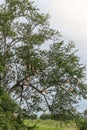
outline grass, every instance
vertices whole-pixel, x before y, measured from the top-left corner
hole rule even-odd
[[[63,127],[61,129],[59,126],[59,122],[52,120],[43,120],[37,119],[39,120],[25,120],[24,123],[28,126],[33,126],[36,122],[37,124],[37,128],[36,126],[35,130],[76,130],[75,123],[71,122],[68,123],[66,127],[63,123]]]

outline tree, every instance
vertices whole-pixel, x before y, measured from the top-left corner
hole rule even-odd
[[[62,121],[64,120],[64,117],[67,113],[74,114],[74,106],[82,97],[86,97],[87,89],[85,82],[84,84],[85,78],[85,66],[81,64],[80,65],[80,60],[78,56],[76,54],[76,50],[74,49],[75,47],[74,43],[71,42],[67,44],[63,44],[65,43],[62,41],[59,43],[55,43],[53,44],[48,52],[48,53],[45,57],[47,64],[48,65],[46,69],[42,75],[41,80],[42,86],[43,84],[46,88],[48,94],[49,92],[51,99],[48,99],[50,104],[50,111],[51,111],[53,115],[58,115],[58,120],[60,117],[60,125],[62,125]]]
[[[5,0],[4,4],[0,5],[0,61],[0,69],[2,70],[0,73],[0,80],[3,88],[7,92],[23,107],[27,107],[30,114],[42,110],[42,108],[48,107],[51,112],[55,114],[59,112],[61,117],[61,113],[71,109],[73,106],[73,104],[77,102],[77,98],[82,96],[86,97],[87,90],[84,81],[85,75],[84,71],[85,67],[79,63],[79,58],[75,54],[76,51],[73,51],[74,44],[70,43],[67,45],[59,41],[59,32],[50,28],[49,20],[48,22],[49,14],[45,15],[40,13],[38,9],[32,4],[34,3],[27,0]],[[39,46],[47,41],[51,41],[49,42],[54,43],[49,51],[42,51]],[[55,109],[53,109],[54,107],[55,105]]]
[[[42,92],[42,88],[38,82],[38,81],[40,74],[45,67],[45,63],[41,56],[41,51],[39,50],[39,46],[46,41],[58,39],[59,35],[59,34],[56,30],[51,29],[48,21],[49,15],[45,15],[40,13],[38,9],[34,7],[33,3],[28,0],[5,0],[4,4],[0,5],[0,53],[3,58],[0,64],[0,68],[2,67],[1,64],[3,64],[4,72],[5,73],[0,72],[1,74],[1,78],[2,86],[6,88],[4,89],[11,94],[17,101],[18,103],[19,101],[21,106],[22,104],[23,103],[28,105],[25,105],[28,109],[31,114],[34,110],[39,111],[41,108],[39,104],[40,103],[41,103],[44,96],[45,96]]]

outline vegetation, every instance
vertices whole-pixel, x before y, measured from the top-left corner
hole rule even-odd
[[[40,118],[40,119],[44,120],[48,119],[52,119],[52,115],[50,114],[45,114],[45,113],[41,115]]]
[[[3,90],[3,87],[0,87],[0,130],[10,130],[15,128],[15,130],[17,125],[18,129],[21,128],[21,124],[20,122],[20,126],[18,121],[17,118],[19,117],[16,117],[16,113],[14,112],[18,111],[19,107],[18,106],[11,98],[5,90]]]
[[[75,44],[71,42],[65,44],[64,41],[59,40],[60,38],[60,33],[57,31],[51,28],[48,20],[50,15],[41,14],[39,10],[35,7],[33,3],[28,0],[5,0],[3,4],[0,4],[0,94],[1,92],[0,99],[0,128],[4,130],[8,130],[13,129],[17,130],[32,129],[37,125],[35,123],[32,127],[24,125],[24,119],[31,115],[32,118],[36,118],[35,114],[39,111],[44,111],[48,110],[56,120],[60,120],[60,126],[62,126],[62,122],[66,120],[68,114],[69,119],[75,117],[76,110],[73,105],[77,103],[79,99],[87,97],[87,88],[85,82],[85,65],[80,64],[80,60],[76,53]],[[49,50],[42,50],[41,45],[48,42],[48,43],[52,43]],[[14,119],[14,112],[17,115]],[[28,116],[26,116],[28,112]]]
[[[77,113],[75,120],[77,126],[77,130],[86,130],[87,128],[87,109],[81,114],[82,113]]]

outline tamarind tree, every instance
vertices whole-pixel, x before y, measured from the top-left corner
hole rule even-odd
[[[23,107],[27,108],[30,113],[39,111],[46,107],[48,107],[51,112],[55,113],[59,111],[64,111],[68,110],[68,108],[72,107],[73,103],[77,103],[79,97],[86,97],[87,88],[84,82],[85,76],[85,67],[79,63],[79,59],[80,60],[76,54],[76,51],[73,51],[74,45],[73,43],[65,44],[59,39],[60,33],[57,31],[51,28],[48,20],[50,15],[41,14],[39,10],[35,7],[33,3],[28,0],[5,0],[3,4],[0,4],[0,82],[2,87],[4,87],[5,91],[11,94],[12,98],[16,100]],[[40,45],[49,42],[53,43],[49,50],[45,51],[40,49]]]

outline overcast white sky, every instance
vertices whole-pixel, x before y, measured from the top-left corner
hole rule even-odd
[[[39,9],[40,7],[40,11],[44,13],[49,13],[51,17],[50,20],[51,26],[54,28],[59,30],[65,39],[65,40],[72,41],[72,40],[75,41],[76,45],[76,48],[79,49],[79,53],[77,54],[81,57],[81,61],[82,63],[87,65],[87,50],[86,52],[87,46],[87,35],[86,37],[87,33],[87,0],[32,0],[35,1],[35,6],[36,4]],[[83,106],[81,106],[81,110],[82,109],[87,106],[87,102],[86,105],[83,101]],[[0,0],[0,3],[4,1],[5,0]]]
[[[63,36],[66,40],[70,40],[71,42],[71,40],[75,41],[77,49],[79,49],[79,56],[81,57],[82,63],[83,61],[85,65],[87,61],[87,55],[86,57],[87,50],[86,52],[87,46],[87,35],[86,37],[87,33],[87,0],[34,0],[36,5],[39,7],[41,12],[49,13],[51,17],[50,20],[51,25],[56,29],[57,29],[61,32]]]

